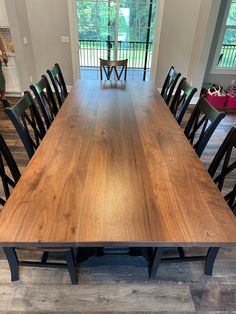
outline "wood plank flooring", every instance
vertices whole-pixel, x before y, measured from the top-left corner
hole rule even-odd
[[[213,276],[209,277],[203,274],[204,268],[203,262],[175,263],[165,263],[161,264],[157,279],[153,281],[148,281],[147,265],[144,259],[137,257],[115,257],[105,256],[101,258],[91,258],[79,268],[79,283],[76,287],[71,285],[67,270],[30,268],[21,268],[19,282],[10,283],[10,273],[3,252],[0,250],[0,313],[73,313],[236,313],[236,248],[221,249],[215,265]],[[23,147],[11,123],[6,117],[0,103],[0,131],[6,140],[22,171],[27,163],[28,159]],[[232,125],[236,124],[236,115],[228,114],[226,118],[222,121],[202,157],[203,161],[207,167],[223,139]],[[202,253],[205,249],[189,248],[188,253]],[[168,249],[166,254],[170,255],[176,252],[175,249]],[[35,254],[22,253],[32,258],[38,258]],[[185,117],[186,122],[189,113]]]

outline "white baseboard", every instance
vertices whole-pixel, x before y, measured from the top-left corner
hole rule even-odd
[[[25,94],[23,92],[19,91],[7,91],[6,94],[7,97],[21,97]],[[71,92],[69,91],[73,88],[71,87],[73,86],[70,85],[66,86],[68,92]],[[50,85],[53,92],[55,92],[53,87],[54,86]],[[30,88],[29,91],[31,91]]]
[[[9,97],[22,97],[23,95],[23,93],[18,91],[8,91],[10,92],[6,92],[6,96]]]

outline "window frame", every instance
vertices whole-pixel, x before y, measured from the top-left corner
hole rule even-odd
[[[230,8],[232,1],[228,1],[225,11],[221,29],[220,32],[216,48],[214,57],[210,74],[235,74],[236,72],[236,67],[217,67],[220,55],[221,47],[222,47],[225,33],[228,28],[232,29],[236,29],[236,25],[226,26],[228,25],[226,25],[229,13]]]

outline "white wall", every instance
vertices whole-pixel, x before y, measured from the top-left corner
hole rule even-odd
[[[37,80],[37,76],[35,62],[33,51],[30,28],[29,26],[25,0],[18,1],[12,0],[5,1],[9,21],[11,33],[13,39],[14,45],[15,55],[17,67],[21,89],[22,92],[27,89],[30,84],[31,80],[35,81]],[[28,44],[26,45],[23,44],[23,39],[25,36],[28,40]]]
[[[220,6],[221,0],[215,0],[211,1],[202,0],[200,6],[198,19],[195,31],[194,39],[190,61],[187,76],[188,81],[198,88],[198,94],[200,93],[207,65],[207,62],[210,51],[212,41],[215,27],[217,22],[217,18]]]
[[[164,0],[164,6],[162,22],[158,57],[156,79],[156,83],[157,87],[161,87],[167,72],[167,70],[171,65],[175,66],[185,77],[187,74],[191,56],[194,37],[201,0]]]
[[[70,43],[61,43],[61,36],[69,36],[69,27],[68,4],[67,0],[5,0],[8,16],[16,54],[16,60],[22,91],[28,89],[32,79],[33,83],[37,82],[40,78],[42,74],[45,74],[47,69],[52,67],[57,61],[62,69],[65,79],[67,85],[73,85],[72,68],[72,61]],[[22,43],[25,36],[28,40],[28,44]]]
[[[212,39],[220,3],[220,0],[164,0],[164,6],[158,57],[155,83],[158,88],[162,86],[167,73],[168,68],[172,65],[187,78],[188,82],[197,87],[199,94],[202,83],[206,67]]]
[[[69,36],[70,32],[69,27],[68,4],[67,0],[26,0],[29,23],[31,34],[36,67],[38,78],[42,74],[56,62],[59,63],[62,69],[67,85],[73,85],[72,72],[72,63],[70,43],[61,43],[61,36]]]

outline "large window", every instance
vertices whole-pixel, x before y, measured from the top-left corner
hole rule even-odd
[[[81,78],[86,79],[99,79],[99,58],[112,60],[121,59],[128,59],[128,67],[127,80],[149,80],[150,70],[151,65],[154,31],[157,9],[157,0],[76,0],[77,19],[78,27],[78,42],[80,54],[80,70]]]
[[[225,14],[217,48],[214,62],[213,67],[217,73],[229,73],[236,70],[236,0],[232,0],[228,2]]]

